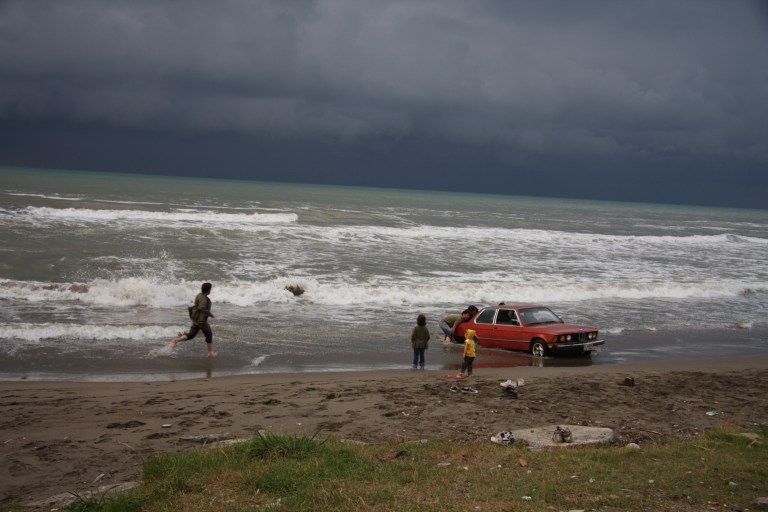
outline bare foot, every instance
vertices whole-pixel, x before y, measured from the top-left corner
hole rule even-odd
[[[219,354],[219,352],[209,352],[208,355],[208,357],[217,357]]]
[[[181,335],[171,340],[170,345],[172,349],[176,347],[179,342],[189,339],[186,335]]]

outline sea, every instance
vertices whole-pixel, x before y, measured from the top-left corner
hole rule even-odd
[[[410,333],[418,314],[425,314],[432,335],[426,369],[451,372],[461,364],[461,347],[445,345],[436,321],[471,305],[534,303],[547,305],[567,322],[597,327],[606,341],[604,350],[589,357],[538,357],[497,349],[480,349],[475,372],[486,366],[504,367],[617,364],[648,359],[742,356],[768,353],[768,211],[483,194],[475,194],[13,168],[0,168],[0,380],[154,381],[265,373],[388,370],[410,369]],[[203,282],[212,282],[214,347],[221,355],[207,359],[202,335],[171,350],[168,341],[189,328],[188,309]],[[299,296],[288,288],[301,287]]]

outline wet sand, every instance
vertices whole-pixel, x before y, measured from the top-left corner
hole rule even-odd
[[[37,347],[4,354],[0,359],[0,380],[101,381],[169,381],[243,375],[361,371],[361,372],[399,370],[409,367],[412,355],[409,340],[399,339],[362,351],[261,354],[249,351],[242,352],[223,341],[214,345],[221,354],[213,360],[205,357],[204,341],[198,340],[182,343],[172,352],[165,342],[152,347],[144,346],[139,351],[126,345],[125,352],[97,348],[87,351],[63,351],[54,347]],[[477,368],[559,367],[611,365],[623,365],[646,361],[683,361],[693,358],[737,357],[751,355],[768,355],[768,328],[753,328],[736,330],[633,331],[615,335],[607,335],[605,349],[594,357],[534,358],[523,352],[478,347]],[[426,355],[427,369],[433,371],[455,371],[460,367],[462,346],[458,344],[444,344],[433,338]]]
[[[201,439],[241,438],[254,436],[260,429],[282,434],[329,436],[372,443],[399,442],[427,439],[486,441],[498,431],[557,424],[587,425],[614,428],[618,443],[650,443],[697,436],[706,429],[726,425],[752,429],[768,424],[768,355],[706,359],[677,359],[619,364],[555,367],[518,366],[510,368],[478,367],[474,376],[460,384],[477,388],[478,394],[455,393],[444,369],[422,371],[400,370],[367,372],[270,374],[204,378],[169,382],[34,382],[26,380],[0,382],[1,441],[0,508],[13,500],[31,502],[64,492],[84,492],[102,485],[138,479],[143,459],[150,454],[198,449]],[[505,396],[498,383],[508,379],[525,378],[518,400]],[[621,385],[626,377],[634,377],[636,386]]]

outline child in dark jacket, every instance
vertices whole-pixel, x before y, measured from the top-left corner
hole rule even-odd
[[[424,371],[425,361],[425,351],[428,347],[428,341],[430,338],[429,330],[426,326],[426,316],[420,313],[417,318],[417,325],[413,327],[411,335],[411,342],[414,356],[413,359],[413,370],[419,368]]]

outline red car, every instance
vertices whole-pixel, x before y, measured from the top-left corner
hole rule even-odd
[[[484,347],[501,348],[527,351],[536,356],[566,352],[590,355],[594,351],[600,351],[606,341],[599,339],[598,328],[566,324],[548,308],[540,305],[500,305],[482,308],[472,319],[457,326],[456,334],[463,337],[467,329],[475,329],[477,343]]]

